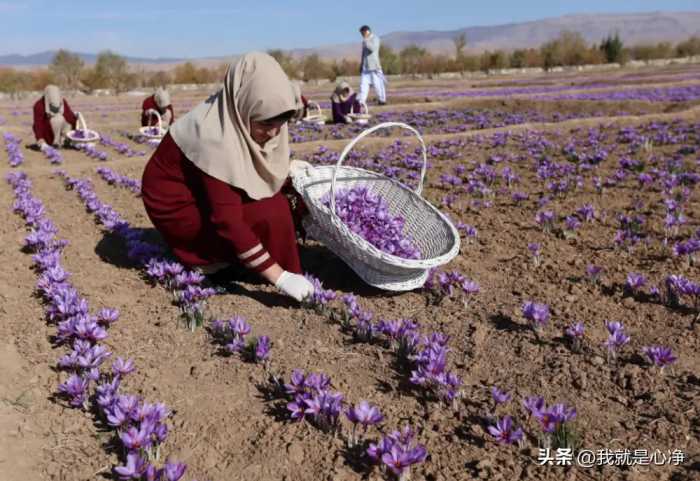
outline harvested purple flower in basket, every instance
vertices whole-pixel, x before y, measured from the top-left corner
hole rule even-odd
[[[371,192],[366,187],[358,186],[348,190],[339,190],[336,194],[336,212],[342,221],[347,224],[351,231],[357,234],[379,249],[389,254],[408,259],[421,259],[421,253],[409,238],[403,234],[405,219],[400,216],[393,216],[389,211],[387,203],[378,195]],[[330,208],[330,193],[321,198],[324,205]]]

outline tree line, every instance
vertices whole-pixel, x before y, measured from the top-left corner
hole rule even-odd
[[[560,35],[537,48],[507,50],[488,50],[478,54],[465,54],[468,41],[464,34],[453,38],[454,55],[434,54],[416,45],[411,45],[399,50],[383,45],[379,54],[385,74],[424,74],[537,67],[547,69],[562,66],[613,63],[623,63],[633,60],[665,59],[700,55],[700,37],[694,36],[675,45],[669,42],[626,46],[617,33],[609,35],[599,43],[588,44],[579,32],[563,31]],[[99,89],[111,89],[117,93],[140,87],[154,87],[172,84],[201,84],[220,82],[227,67],[224,63],[213,68],[199,67],[191,62],[181,64],[170,70],[153,71],[130,66],[125,58],[111,51],[100,52],[93,66],[87,66],[78,55],[62,49],[58,51],[48,68],[27,71],[0,67],[0,92],[13,93],[25,90],[40,90],[50,83],[55,83],[65,89],[89,92]],[[358,75],[360,68],[359,60],[325,60],[316,54],[296,58],[281,50],[270,50],[270,54],[275,57],[291,78],[303,80],[328,79]]]

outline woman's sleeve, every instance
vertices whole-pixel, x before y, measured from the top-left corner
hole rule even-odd
[[[332,107],[332,111],[333,123],[342,123],[346,120],[344,120],[344,115],[342,112],[340,103],[332,101],[331,103]]]
[[[75,114],[71,108],[66,100],[64,98],[64,110],[63,114],[66,121],[66,122],[70,124],[73,129],[77,128],[77,118]]]
[[[247,268],[258,272],[262,272],[275,263],[250,226],[245,223],[243,216],[243,198],[241,193],[231,186],[207,174],[202,171],[202,180],[204,191],[211,209],[210,220],[219,236],[227,241],[237,256],[239,262]]]
[[[44,106],[41,100],[35,103],[33,111],[33,129],[37,142],[42,139],[48,143],[47,123],[44,118]]]

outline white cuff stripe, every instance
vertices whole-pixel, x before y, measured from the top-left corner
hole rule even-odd
[[[258,253],[263,249],[262,245],[260,243],[255,246],[247,251],[238,255],[238,257],[241,261],[245,261],[248,258]]]
[[[254,268],[268,260],[270,257],[269,253],[265,252],[266,253],[251,262],[244,264],[249,268]]]

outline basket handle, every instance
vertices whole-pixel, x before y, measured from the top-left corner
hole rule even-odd
[[[162,129],[162,121],[161,116],[157,110],[153,109],[150,109],[146,112],[150,115],[155,115],[157,120],[157,126],[160,132]]]
[[[77,119],[76,126],[77,126],[79,130],[86,131],[88,130],[86,124],[84,117],[81,112],[77,112]]]
[[[309,101],[308,104],[310,108],[309,111],[311,108],[315,108],[317,112],[317,114],[315,115],[321,116],[322,114],[322,110],[320,106],[317,102],[313,101]],[[310,111],[307,115],[307,116],[311,116]]]
[[[346,157],[355,144],[365,137],[380,129],[395,127],[399,127],[410,131],[417,137],[421,145],[423,164],[421,170],[420,179],[415,191],[416,195],[421,195],[427,168],[427,151],[425,143],[419,132],[411,126],[401,122],[385,122],[372,127],[362,132],[349,143],[346,145],[339,158],[334,169],[331,183],[330,196],[330,207],[332,219],[339,220],[336,212],[335,191],[338,173],[341,166]]]

